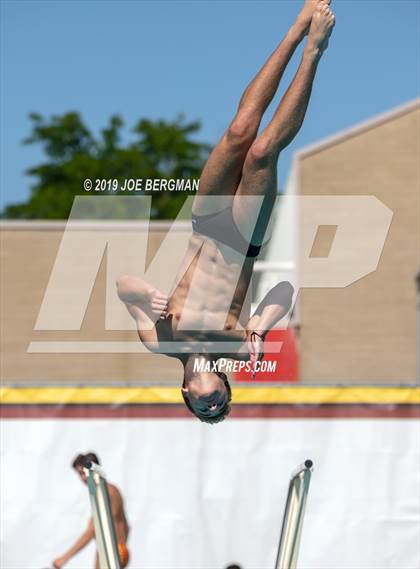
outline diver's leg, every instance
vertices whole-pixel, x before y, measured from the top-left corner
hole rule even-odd
[[[250,147],[245,160],[242,178],[234,199],[233,209],[235,222],[245,237],[249,238],[255,225],[256,229],[252,242],[259,245],[263,240],[277,193],[277,163],[280,152],[291,142],[298,132],[302,124],[309,102],[313,82],[321,55],[328,45],[328,40],[334,25],[334,17],[328,5],[324,3],[319,3],[313,17],[308,38],[299,68],[292,82],[277,108],[271,121]],[[261,199],[257,203],[262,205],[260,210],[253,199],[243,199],[250,196],[257,196]]]
[[[193,212],[198,215],[208,213],[205,208],[205,201],[201,200],[202,196],[221,195],[231,196],[226,203],[230,204],[239,184],[246,155],[257,134],[262,116],[275,94],[284,71],[295,50],[306,34],[312,18],[315,8],[320,2],[325,3],[330,0],[306,0],[303,9],[282,41],[246,89],[241,98],[236,115],[219,142],[213,150],[203,170],[200,180],[199,190],[194,201]],[[227,205],[222,203],[220,209]]]

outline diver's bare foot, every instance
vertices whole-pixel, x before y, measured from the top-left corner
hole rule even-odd
[[[295,24],[296,28],[300,31],[302,35],[306,35],[308,33],[311,23],[313,15],[319,4],[329,5],[331,0],[305,0],[302,9],[297,18]]]
[[[335,17],[329,6],[324,2],[320,2],[313,14],[308,37],[307,43],[305,47],[305,52],[320,57],[328,46],[328,42],[334,26],[335,24]]]

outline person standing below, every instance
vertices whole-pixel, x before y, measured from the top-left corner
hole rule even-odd
[[[125,514],[122,496],[118,488],[114,485],[107,482],[107,488],[109,496],[112,516],[116,534],[121,568],[125,568],[128,564],[129,558],[129,553],[126,544],[130,529]],[[91,518],[86,529],[73,545],[60,557],[54,560],[52,564],[55,569],[61,569],[73,557],[85,547],[91,540],[95,538],[93,519]],[[92,452],[85,454],[79,454],[73,461],[72,466],[77,472],[83,483],[87,485],[87,476],[85,470],[85,464],[88,462],[93,462],[99,465],[100,463],[97,455]],[[100,569],[98,552],[96,554],[95,569]]]

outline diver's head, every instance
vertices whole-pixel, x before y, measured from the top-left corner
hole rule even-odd
[[[185,404],[192,413],[199,419],[204,422],[211,423],[216,423],[222,421],[230,413],[231,389],[227,377],[224,373],[217,371],[194,371],[194,367],[186,364],[185,368],[183,385],[181,389]],[[200,358],[199,356],[192,359]]]
[[[100,463],[97,454],[92,452],[85,454],[80,454],[76,456],[72,463],[72,467],[76,470],[82,482],[87,483],[87,477],[86,473],[85,466],[87,462],[93,462],[99,465]]]

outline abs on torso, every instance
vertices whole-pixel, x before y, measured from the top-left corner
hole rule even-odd
[[[253,259],[245,258],[232,250],[226,251],[229,247],[220,248],[210,239],[193,236],[182,269],[178,274],[175,286],[169,301],[169,311],[173,316],[173,330],[194,330],[201,331],[210,330],[227,331],[236,329],[240,319],[240,327],[244,327],[244,323],[240,317],[245,305],[245,320],[249,319],[249,309],[246,302],[247,292],[252,273]]]

